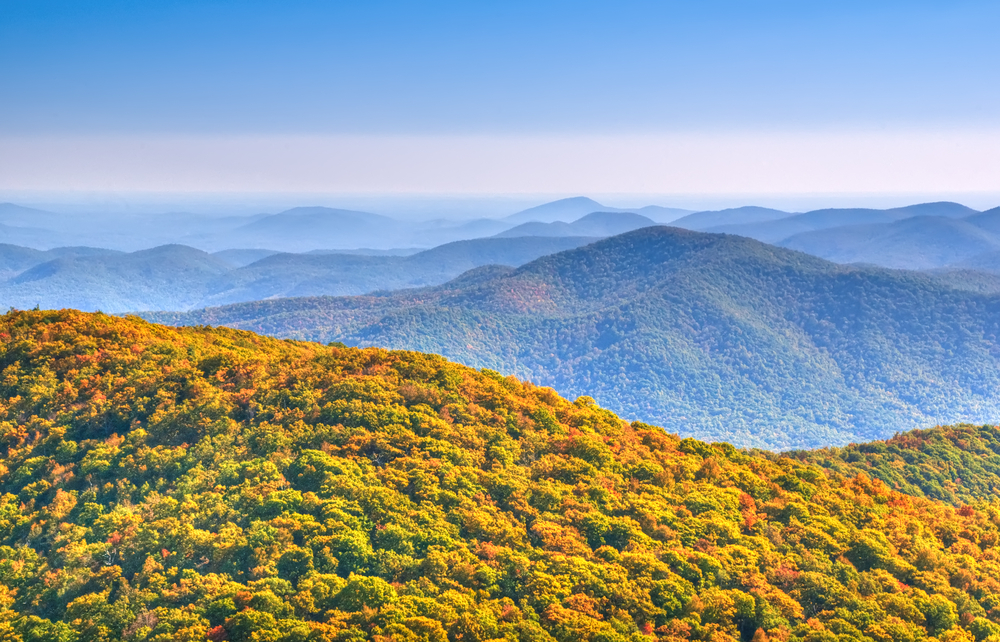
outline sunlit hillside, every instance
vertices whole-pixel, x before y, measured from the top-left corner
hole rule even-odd
[[[274,340],[230,329],[168,328],[97,313],[11,312],[0,320],[0,444],[0,633],[4,640],[428,640],[644,641],[649,640],[1000,640],[1000,505],[991,497],[957,505],[905,494],[848,467],[837,473],[828,451],[824,467],[797,458],[678,438],[650,425],[624,422],[585,396],[569,402],[547,388],[453,364],[438,356]]]

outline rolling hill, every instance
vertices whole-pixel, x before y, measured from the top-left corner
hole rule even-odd
[[[61,258],[108,255],[118,254],[116,251],[98,248],[80,247],[63,247],[50,250],[38,250],[27,247],[5,244],[0,244],[0,280],[14,277],[28,269],[49,261]]]
[[[967,261],[1000,250],[1000,235],[971,222],[978,219],[917,216],[886,224],[845,226],[794,235],[779,242],[781,246],[802,251],[840,263],[862,262],[903,269],[930,269],[950,266],[965,267]]]
[[[590,213],[600,211],[610,212],[622,210],[605,206],[592,199],[580,196],[562,199],[529,208],[506,217],[505,221],[513,225],[535,222],[547,223],[576,220]]]
[[[49,308],[70,308],[113,312],[151,308],[191,308],[203,299],[207,284],[233,269],[229,263],[200,250],[184,246],[171,245],[130,253],[100,253],[88,255],[69,255],[39,264],[0,284],[0,298],[5,305],[20,308],[39,306]]]
[[[951,287],[919,273],[840,265],[741,237],[653,226],[536,260],[511,272],[426,289],[364,297],[287,299],[256,302],[178,314],[158,313],[145,317],[167,323],[227,325],[284,337],[432,351],[464,363],[525,377],[571,396],[587,394],[622,415],[656,423],[681,434],[779,449],[839,444],[888,436],[896,431],[962,421],[989,422],[1000,415],[1000,298]]]
[[[724,224],[700,228],[703,231],[737,234],[769,243],[777,243],[794,235],[820,230],[847,226],[870,225],[893,222],[918,217],[934,217],[957,219],[977,214],[977,211],[957,203],[947,202],[933,202],[882,210],[858,208],[848,209],[821,209],[774,220],[748,222],[740,224]]]
[[[982,641],[1000,638],[1000,594],[995,547],[1000,538],[996,498],[958,506],[901,492],[853,468],[866,468],[825,451],[826,468],[804,457],[755,452],[670,435],[651,425],[623,421],[584,396],[570,402],[550,390],[490,371],[471,370],[434,355],[281,341],[227,329],[175,329],[101,315],[35,311],[0,316],[0,415],[0,630],[10,642],[61,641],[339,642],[536,640],[540,642],[662,642]],[[921,434],[872,445],[918,467],[948,460],[919,445],[952,439]],[[996,430],[959,428],[955,436],[992,455]],[[990,471],[968,468],[981,481]]]
[[[769,221],[786,218],[790,216],[788,212],[756,206],[745,206],[714,211],[695,212],[677,219],[671,225],[679,228],[701,231],[725,225],[748,224]]]
[[[564,236],[605,237],[612,236],[644,227],[656,225],[655,221],[643,215],[625,212],[593,212],[570,223],[560,222],[546,223],[536,222],[524,223],[495,235],[498,238],[509,238],[529,236],[544,237]]]
[[[997,249],[974,255],[961,261],[951,264],[951,267],[958,269],[965,269],[991,273],[995,274],[1000,273],[1000,249]]]
[[[635,213],[646,217],[658,223],[668,223],[686,215],[691,214],[691,210],[651,205],[638,208],[617,208],[609,207],[589,198],[580,196],[562,199],[526,209],[506,217],[505,221],[512,224],[535,223],[550,223],[574,221],[596,212],[613,213]]]
[[[352,248],[370,245],[372,239],[397,234],[398,222],[388,217],[362,212],[322,207],[298,207],[276,214],[263,217],[224,233],[229,247],[257,247],[294,252],[320,248]]]
[[[493,263],[517,266],[542,256],[588,243],[595,239],[576,237],[542,238],[526,237],[510,239],[481,239],[457,242],[409,255],[335,253],[285,254],[272,251],[234,250],[210,254],[187,246],[172,245],[127,254],[90,248],[62,248],[46,252],[0,245],[0,269],[8,267],[9,278],[0,284],[0,303],[15,307],[72,308],[116,313],[137,310],[172,310],[284,296],[364,294],[376,290],[426,286],[443,283],[472,268]]]

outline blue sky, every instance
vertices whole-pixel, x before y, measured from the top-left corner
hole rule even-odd
[[[952,131],[995,132],[1000,126],[1000,2],[820,1],[558,2],[266,2],[257,0],[194,2],[0,0],[0,142],[17,138],[20,152],[31,139],[89,140],[175,136],[203,142],[214,137],[438,137],[543,137],[719,135],[824,135],[830,132],[906,131],[919,135]],[[44,185],[27,179],[0,185],[8,190]],[[162,189],[173,184],[165,164]]]

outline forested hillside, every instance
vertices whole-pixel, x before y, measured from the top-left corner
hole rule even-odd
[[[575,642],[669,640],[756,641],[994,641],[1000,638],[1000,506],[995,499],[958,507],[901,493],[865,475],[844,474],[788,457],[679,438],[646,424],[625,422],[584,396],[571,403],[549,390],[489,371],[476,371],[431,355],[281,341],[230,329],[169,328],[102,315],[34,311],[0,317],[0,446],[0,635],[4,640],[285,641],[412,640],[470,642],[501,639]]]
[[[837,445],[888,437],[897,432],[947,423],[995,421],[1000,412],[1000,297],[961,289],[918,273],[840,265],[741,237],[653,226],[534,261],[514,271],[437,287],[372,297],[291,299],[256,302],[183,314],[155,314],[148,317],[166,323],[228,325],[280,336],[434,352],[470,365],[511,373],[554,388],[569,396],[588,395],[623,416],[651,422],[683,435],[779,449]]]
[[[835,448],[795,453],[804,460],[814,462],[848,476],[863,474],[878,478],[891,487],[911,495],[930,497],[958,505],[1000,497],[1000,427],[993,425],[975,426],[967,424],[914,431],[896,435],[887,440]]]

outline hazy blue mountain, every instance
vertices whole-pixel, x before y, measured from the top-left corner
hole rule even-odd
[[[427,248],[413,247],[407,248],[374,249],[370,248],[340,249],[321,249],[308,251],[304,254],[315,254],[319,255],[336,254],[343,254],[369,256],[407,256],[428,250]]]
[[[390,218],[371,213],[321,207],[301,207],[261,218],[239,227],[227,234],[225,239],[217,239],[215,243],[226,242],[231,247],[258,247],[286,251],[303,251],[322,248],[349,248],[373,245],[372,240],[393,239],[399,237],[399,224]]]
[[[911,269],[929,269],[953,265],[987,252],[1000,249],[1000,235],[985,230],[964,219],[918,216],[886,224],[844,226],[794,235],[780,242],[781,246],[805,252],[839,263],[865,262],[888,267]]]
[[[711,211],[696,212],[682,217],[672,222],[672,226],[699,231],[723,225],[754,223],[773,220],[788,217],[788,212],[768,208],[753,206],[742,207]]]
[[[443,283],[475,267],[494,264],[518,266],[542,256],[592,242],[597,239],[576,237],[543,238],[526,237],[510,239],[478,239],[455,242],[407,256],[378,256],[347,254],[276,254],[229,273],[214,281],[202,304],[211,305],[283,296],[340,295],[357,295],[379,290],[421,287]]]
[[[169,245],[131,253],[113,253],[83,256],[67,256],[36,265],[0,285],[0,301],[7,306],[27,308],[37,305],[46,308],[70,307],[83,310],[102,310],[108,312],[171,307],[175,308],[190,307],[203,299],[207,285],[213,279],[231,270],[231,264],[200,250],[180,245]]]
[[[272,255],[280,253],[278,251],[266,249],[231,249],[213,252],[212,255],[224,261],[232,267],[242,267],[258,261]]]
[[[321,207],[301,207],[273,214],[258,214],[238,216],[216,216],[185,212],[175,212],[147,215],[93,212],[79,215],[67,215],[41,211],[12,204],[0,204],[0,242],[42,249],[68,245],[95,245],[128,251],[169,244],[183,244],[212,252],[233,249],[266,249],[297,252],[327,249],[349,250],[365,247],[381,250],[416,246],[424,249],[457,240],[489,236],[510,228],[512,223],[489,219],[460,220],[402,221],[371,213]]]
[[[622,414],[665,426],[668,430],[741,444],[785,448],[858,441],[916,427],[956,421],[987,422],[1000,415],[1000,298],[954,288],[922,273],[840,265],[738,236],[699,233],[653,226],[539,259],[510,272],[422,289],[373,296],[284,299],[254,302],[181,314],[150,314],[150,319],[179,324],[224,324],[280,336],[436,352],[469,364],[514,373],[572,396],[586,394]]]
[[[55,248],[51,250],[38,250],[26,247],[7,244],[0,244],[0,279],[7,279],[15,276],[34,266],[59,258],[78,256],[92,256],[106,254],[115,254],[115,251],[97,248],[81,247],[69,247]]]
[[[371,213],[322,207],[301,207],[262,217],[256,217],[233,229],[222,232],[184,236],[185,240],[193,245],[213,250],[221,250],[235,247],[248,248],[265,248],[279,251],[299,253],[320,250],[353,250],[370,247],[373,252],[410,247],[434,247],[448,242],[492,235],[510,228],[513,224],[489,219],[477,219],[469,221],[439,220],[414,222],[402,221]]]
[[[60,245],[67,241],[67,235],[48,229],[33,227],[22,227],[4,224],[0,223],[0,243],[13,245],[43,248],[48,248]]]
[[[888,223],[919,216],[928,216],[952,218],[960,218],[975,214],[977,211],[957,203],[947,202],[935,202],[882,210],[861,208],[843,209],[822,209],[786,217],[781,219],[762,222],[721,225],[707,228],[703,231],[737,234],[770,243],[776,243],[797,234],[818,230],[851,225],[864,225]]]
[[[951,268],[980,271],[1000,274],[1000,249],[996,249],[971,256],[947,266]]]
[[[651,205],[642,207],[633,212],[647,217],[659,224],[666,224],[671,223],[694,212],[692,210]]]
[[[510,228],[512,223],[493,219],[475,219],[470,221],[460,222],[444,219],[414,224],[412,232],[406,237],[407,245],[420,245],[426,247],[433,247],[451,242],[492,236]]]
[[[651,205],[638,208],[615,208],[606,206],[592,199],[580,196],[558,200],[527,209],[507,217],[503,221],[512,224],[517,224],[534,222],[549,223],[575,221],[588,214],[596,212],[636,213],[646,217],[658,223],[669,223],[691,213],[692,210]]]
[[[533,222],[549,223],[559,221],[572,221],[593,212],[600,211],[621,211],[616,208],[607,207],[589,198],[580,196],[562,199],[530,208],[506,217],[505,221],[514,224]]]
[[[534,222],[524,223],[496,235],[497,238],[509,238],[531,236],[549,237],[570,236],[605,237],[612,236],[644,227],[656,225],[654,221],[645,216],[627,212],[593,212],[571,223],[567,223],[559,221],[551,223]]]
[[[0,224],[21,228],[33,228],[44,229],[62,225],[72,217],[34,208],[19,205],[11,203],[0,203]]]
[[[964,220],[982,229],[996,234],[1000,234],[1000,207],[991,209],[965,217]]]
[[[1000,273],[993,271],[957,268],[939,268],[925,272],[937,281],[950,287],[967,291],[985,294],[1000,294]]]
[[[243,215],[212,215],[181,211],[155,214],[110,213],[97,211],[74,215],[60,214],[7,203],[0,205],[0,243],[43,249],[72,245],[91,245],[129,252],[160,245],[181,244],[212,252],[234,249],[261,249],[298,253],[319,250],[355,250],[362,248],[399,254],[399,248],[429,249],[449,242],[494,236],[517,225],[516,221],[481,218],[401,220],[369,212],[323,207],[300,207],[276,213],[259,213]],[[529,211],[544,217],[554,213],[561,220],[572,221],[595,211],[632,211],[605,207],[589,199],[577,198],[544,205]],[[644,210],[652,220],[662,222],[673,219],[687,211],[648,205]]]
[[[362,294],[375,290],[426,286],[442,283],[472,268],[489,264],[519,265],[544,255],[580,246],[596,239],[579,237],[548,238],[480,239],[452,243],[411,254],[404,250],[392,254],[357,251],[298,254],[278,253],[272,250],[231,250],[210,254],[187,246],[171,245],[128,254],[91,248],[60,248],[46,252],[0,244],[0,305],[19,307],[74,308],[112,312],[135,310],[177,309],[281,296]]]
[[[0,244],[0,278],[10,278],[30,268],[53,258],[44,251],[10,244]]]

